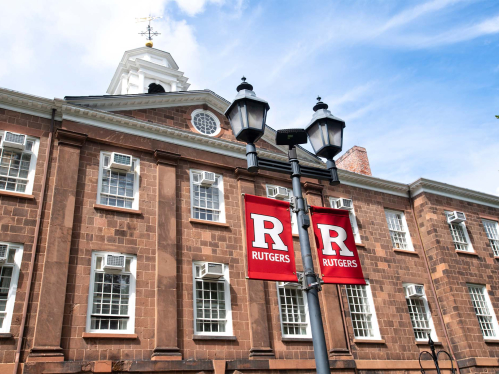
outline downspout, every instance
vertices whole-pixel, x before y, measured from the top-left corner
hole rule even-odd
[[[460,370],[448,335],[447,330],[443,317],[441,308],[438,299],[434,282],[431,273],[429,264],[429,260],[427,254],[423,241],[419,225],[416,217],[414,205],[414,200],[411,194],[410,185],[408,191],[408,196],[410,201],[412,214],[415,221],[418,233],[419,238],[423,249],[424,257],[425,268],[429,279],[433,295],[435,299],[440,322],[443,328],[444,333],[446,341],[451,353],[452,357],[456,364],[457,372],[460,373]]]
[[[52,141],[54,130],[56,109],[52,107],[52,111],[48,141],[41,188],[39,205],[38,209],[31,257],[27,282],[27,286],[23,309],[23,310],[15,358],[13,374],[17,374],[20,360],[20,356],[23,340],[27,314],[32,282],[38,242],[41,223],[41,218],[44,204],[46,187],[48,176],[48,169],[52,146]]]

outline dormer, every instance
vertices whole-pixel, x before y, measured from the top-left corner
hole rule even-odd
[[[184,77],[184,73],[180,71],[178,66],[170,54],[170,53],[149,47],[141,47],[125,52],[120,62],[109,87],[107,93],[113,95],[139,94],[165,92],[186,91],[190,85],[187,82],[188,78]]]

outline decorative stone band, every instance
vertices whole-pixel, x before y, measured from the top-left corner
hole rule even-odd
[[[85,134],[83,134],[67,130],[61,129],[57,129],[56,132],[56,137],[58,140],[59,145],[64,144],[76,147],[82,147],[86,140],[88,136]]]

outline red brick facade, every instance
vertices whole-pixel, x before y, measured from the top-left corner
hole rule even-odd
[[[0,335],[0,373],[10,373],[14,368],[38,213],[40,208],[40,227],[19,368],[26,373],[136,372],[284,373],[308,373],[314,371],[313,349],[311,339],[282,339],[276,282],[246,280],[242,193],[266,194],[266,183],[290,187],[290,179],[282,175],[265,172],[247,173],[244,157],[233,157],[226,151],[218,153],[128,132],[123,124],[123,132],[70,117],[60,103],[54,102],[56,118],[47,176],[45,203],[40,205],[51,120],[0,107],[0,128],[40,138],[33,196],[17,196],[0,190],[0,241],[25,244],[10,333]],[[410,198],[399,191],[372,187],[368,160],[364,149],[356,146],[351,153],[361,154],[359,169],[351,171],[367,175],[362,182],[350,183],[354,175],[343,171],[345,183],[335,187],[316,180],[302,180],[309,204],[329,206],[329,197],[352,198],[361,241],[358,249],[365,277],[369,278],[381,339],[360,341],[354,338],[348,299],[344,286],[325,285],[320,297],[332,372],[337,373],[419,373],[418,356],[428,345],[416,342],[402,286],[404,282],[424,284],[439,347],[454,354],[462,373],[486,373],[499,371],[499,340],[484,342],[466,285],[470,283],[485,285],[496,313],[499,309],[499,279],[495,274],[497,264],[482,224],[481,218],[499,220],[499,203],[480,203],[423,191]],[[128,335],[87,333],[86,326],[92,254],[95,250],[137,255],[135,331]],[[195,336],[193,318],[193,261],[211,261],[227,264],[229,268],[233,336],[222,339]],[[140,160],[139,211],[100,207],[97,199],[100,151],[127,153]],[[191,219],[190,169],[211,171],[223,176],[226,223],[213,223]],[[223,116],[209,106],[196,104],[168,108],[119,111],[117,117],[128,117],[159,125],[191,131],[190,114],[197,107],[212,111],[221,121],[223,132],[217,139],[236,143]],[[466,212],[466,225],[475,254],[456,253],[445,216],[446,209]],[[394,250],[385,216],[385,208],[404,212],[414,251]],[[280,149],[261,139],[257,146],[284,158]],[[299,242],[295,237],[297,271],[302,270]],[[442,361],[442,368],[450,368],[449,361]],[[425,369],[433,364],[425,360]]]

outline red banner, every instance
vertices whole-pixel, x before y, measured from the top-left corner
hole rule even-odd
[[[317,246],[322,278],[325,283],[342,284],[354,284],[365,285],[366,283],[363,275],[351,225],[348,211],[321,207],[310,207],[312,219],[312,223]]]
[[[297,282],[291,226],[290,207],[289,202],[282,201],[245,194],[244,198],[245,202],[246,232],[248,264],[248,277],[252,279],[280,281],[288,281]]]

